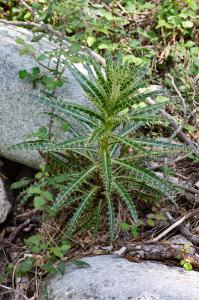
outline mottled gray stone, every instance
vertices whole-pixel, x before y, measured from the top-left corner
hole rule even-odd
[[[84,300],[88,299],[105,300],[199,300],[199,273],[194,271],[185,271],[181,268],[177,267],[170,267],[159,263],[149,262],[134,263],[115,255],[105,255],[103,256],[87,257],[82,260],[90,264],[90,268],[80,268],[70,263],[66,264],[66,271],[63,277],[59,276],[52,279],[47,282],[48,300]],[[44,300],[44,296],[40,297]]]
[[[197,255],[196,250],[192,243],[187,239],[181,235],[176,235],[169,239],[169,242],[171,242],[173,247],[177,249],[179,249],[183,251],[187,250],[186,251],[190,254],[195,255]]]
[[[6,219],[11,207],[11,205],[7,198],[7,194],[5,186],[3,181],[0,177],[0,224],[4,222]]]
[[[24,140],[27,135],[33,131],[37,131],[42,126],[47,126],[49,123],[49,119],[39,114],[40,113],[47,110],[32,99],[29,94],[39,94],[39,89],[34,89],[33,91],[32,85],[19,79],[18,74],[19,71],[25,69],[30,70],[37,65],[32,57],[28,56],[20,56],[19,53],[20,46],[14,41],[18,37],[22,38],[28,43],[32,37],[32,33],[28,30],[9,25],[9,26],[1,24],[0,27],[0,53],[1,57],[0,62],[0,140],[0,155],[14,161],[36,168],[41,161],[41,159],[37,152],[21,151],[14,152],[8,151],[8,147]],[[79,85],[69,71],[66,70],[65,75],[67,81],[61,90],[61,96],[68,101],[81,103],[85,103],[84,95]],[[54,49],[55,45],[44,39],[36,44],[36,47],[38,54],[46,50]]]

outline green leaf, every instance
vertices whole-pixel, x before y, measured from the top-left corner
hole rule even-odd
[[[139,222],[138,221],[138,218],[136,209],[130,196],[128,193],[118,182],[114,181],[114,186],[116,190],[122,199],[125,203],[135,223]]]
[[[22,38],[19,37],[15,39],[15,42],[20,45],[25,45],[25,40]]]
[[[102,201],[104,200],[99,200],[99,203],[96,210],[96,215],[95,219],[96,217],[93,233],[93,240],[96,241],[98,230],[99,232],[99,226],[101,217]]]
[[[41,40],[45,35],[45,33],[41,33],[41,34],[36,35],[32,38],[31,42],[37,42]]]
[[[197,0],[184,0],[184,2],[186,2],[193,10],[197,10],[198,6]]]
[[[46,141],[36,141],[24,142],[11,146],[9,149],[13,151],[14,150],[41,150],[44,152],[55,152],[67,150],[75,148],[80,148],[75,145],[79,145],[86,142],[87,140],[87,138],[83,137],[79,137],[73,139],[64,141],[59,143]]]
[[[104,109],[106,104],[102,94],[99,91],[96,86],[83,75],[78,69],[73,66],[69,65],[69,69],[73,75],[76,79],[87,94],[90,95],[90,101],[93,102],[100,111]]]
[[[115,219],[115,215],[113,203],[112,199],[110,197],[109,193],[106,193],[106,198],[108,205],[108,220],[109,224],[110,240],[112,241],[114,239],[115,233],[115,223],[116,223]]]
[[[40,54],[37,58],[38,61],[42,61],[48,58],[47,57],[45,54]]]
[[[31,180],[29,179],[23,178],[19,181],[15,182],[12,184],[11,185],[11,189],[20,189],[25,187],[30,184]]]
[[[35,198],[34,196],[34,207],[37,209],[42,209],[43,208],[45,204],[45,200],[40,196],[36,196]]]
[[[193,268],[190,262],[186,262],[183,264],[183,268],[187,271],[191,271]]]
[[[164,107],[170,103],[170,99],[169,101],[164,101],[160,103],[154,104],[143,108],[137,109],[131,112],[131,116],[136,115],[153,115],[158,113],[162,107]]]
[[[29,72],[28,74],[27,70],[20,70],[18,74],[19,74],[19,78],[22,79],[24,79],[28,77],[29,76]]]
[[[86,262],[82,260],[76,259],[72,259],[71,262],[77,266],[81,268],[83,268],[88,267],[86,268],[90,267],[89,268],[91,267],[90,264],[89,264]]]
[[[70,248],[70,245],[66,244],[67,245],[62,245],[61,247],[57,246],[58,247],[53,247],[49,248],[50,253],[54,254],[56,257],[63,258],[66,253]]]
[[[125,145],[129,147],[131,147],[138,151],[145,152],[146,150],[140,146],[139,145],[138,143],[134,142],[133,138],[132,140],[118,136],[114,136],[114,137],[116,140],[116,141],[120,142]]]
[[[66,196],[70,195],[73,192],[79,188],[91,175],[96,169],[96,165],[92,165],[91,167],[86,170],[82,171],[74,180],[68,184],[64,190],[59,193],[55,201],[55,205],[54,203],[53,208],[56,212],[57,211],[61,208],[65,201]]]
[[[189,147],[182,144],[181,144],[166,142],[159,140],[155,140],[148,138],[142,138],[140,139],[133,139],[133,142],[138,144],[139,145],[149,146],[161,148],[166,148],[167,151],[172,151],[174,149],[178,150],[178,152],[183,151],[189,152],[193,149]]]
[[[43,191],[42,194],[43,197],[49,201],[53,201],[53,197],[52,193],[51,193],[47,191]]]
[[[123,62],[124,64],[127,63],[134,63],[135,65],[139,65],[143,64],[143,58],[137,57],[136,56],[132,54],[127,54],[129,55],[125,55],[123,58]]]
[[[62,276],[64,275],[65,271],[65,261],[63,260],[61,260],[58,266],[58,270]]]
[[[19,50],[19,54],[22,55],[33,55],[35,52],[35,48],[31,45],[29,45]]]
[[[145,169],[134,164],[129,163],[123,160],[112,160],[113,162],[121,166],[126,169],[129,169],[132,173],[134,176],[132,179],[139,182],[142,182],[148,186],[158,190],[163,194],[173,201],[173,196],[174,190],[173,190],[171,185],[165,181],[161,179],[153,172]]]
[[[34,185],[30,187],[27,189],[27,192],[30,194],[41,194],[42,192],[41,187],[38,185]]]
[[[149,218],[147,220],[147,224],[152,227],[156,226],[155,225],[155,223],[153,219]]]
[[[33,69],[32,67],[32,72],[34,76],[36,76],[40,74],[40,68],[38,67],[34,67]]]
[[[87,43],[90,48],[96,40],[97,39],[93,36],[88,36],[87,39]]]
[[[26,259],[21,262],[17,265],[16,270],[17,275],[22,276],[26,275],[26,273],[32,271],[33,267],[33,258],[29,257],[26,258]]]
[[[103,152],[102,150],[102,160],[103,172],[102,174],[104,182],[105,187],[108,193],[109,191],[110,193],[112,182],[112,176],[111,163],[111,159],[108,151],[104,150]]]
[[[79,206],[76,210],[76,211],[71,220],[68,226],[66,234],[67,236],[71,236],[75,229],[75,227],[85,209],[90,201],[92,200],[96,193],[97,188],[95,187],[84,197],[83,198]]]
[[[41,269],[45,271],[46,271],[52,275],[57,274],[57,273],[59,270],[55,267],[53,262],[49,262],[41,266]],[[49,298],[45,299],[48,300],[48,299]]]
[[[128,231],[130,227],[130,225],[128,223],[122,222],[121,221],[120,226],[123,232],[124,231]]]
[[[64,102],[57,99],[42,97],[36,95],[32,95],[33,98],[37,101],[48,107],[50,107],[70,116],[88,126],[91,126],[88,128],[96,127],[97,125],[93,118],[100,119],[102,118],[96,113],[90,109],[81,105],[77,104]],[[89,118],[86,116],[88,114]]]
[[[131,231],[131,234],[133,238],[136,238],[138,235],[138,227],[137,226],[132,224],[130,227]]]

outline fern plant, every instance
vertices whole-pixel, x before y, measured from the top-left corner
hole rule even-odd
[[[59,191],[52,205],[52,211],[58,213],[61,209],[76,205],[76,209],[69,222],[66,234],[70,236],[76,231],[77,225],[85,213],[90,210],[94,212],[90,222],[94,227],[96,233],[99,227],[102,208],[107,207],[110,238],[114,238],[116,223],[116,205],[117,199],[121,199],[127,207],[135,224],[138,222],[137,210],[133,200],[140,193],[148,195],[152,198],[158,195],[163,196],[173,200],[174,190],[172,186],[160,178],[153,172],[144,167],[144,161],[186,150],[183,145],[144,138],[138,138],[137,131],[148,122],[161,119],[158,115],[161,108],[168,104],[168,100],[154,105],[148,105],[138,108],[140,103],[145,101],[147,97],[156,95],[156,92],[144,92],[140,93],[140,89],[146,87],[148,82],[146,78],[147,70],[145,66],[134,67],[122,64],[120,59],[107,61],[104,70],[93,60],[86,67],[89,76],[84,75],[71,63],[68,67],[84,91],[90,104],[86,106],[49,97],[33,95],[34,99],[45,106],[53,109],[56,116],[70,121],[70,135],[64,140],[39,140],[25,142],[12,146],[13,150],[21,149],[32,150],[39,150],[42,154],[46,153],[51,162],[60,166],[65,173],[64,178],[61,174],[53,175],[54,179],[62,176],[63,180],[59,182]],[[75,127],[74,122],[78,123],[79,133]]]

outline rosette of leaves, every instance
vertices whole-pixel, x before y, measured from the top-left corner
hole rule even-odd
[[[69,64],[69,69],[81,86],[90,102],[90,107],[57,99],[43,96],[33,96],[34,99],[49,108],[53,108],[55,116],[70,122],[70,135],[64,140],[41,140],[24,142],[13,146],[12,149],[38,150],[51,158],[51,164],[55,163],[60,165],[65,172],[65,176],[60,175],[64,180],[60,182],[58,193],[52,205],[52,211],[56,213],[72,204],[76,209],[69,222],[67,229],[67,235],[73,235],[83,216],[89,216],[88,223],[93,225],[96,233],[104,210],[106,206],[110,233],[110,239],[114,238],[116,223],[116,204],[118,199],[122,200],[128,209],[135,224],[139,221],[134,201],[141,192],[143,198],[157,199],[157,195],[166,197],[173,200],[174,189],[171,184],[161,179],[153,172],[144,167],[144,162],[148,160],[186,150],[182,144],[176,144],[140,137],[137,133],[146,123],[161,119],[158,115],[161,108],[168,104],[168,100],[156,104],[139,107],[139,103],[144,102],[147,97],[156,95],[156,92],[144,92],[140,93],[140,89],[146,87],[149,82],[146,78],[147,70],[145,66],[136,67],[121,63],[121,59],[109,59],[103,69],[93,60],[86,66],[88,76],[83,75],[74,65]],[[73,121],[80,124],[81,131],[75,130]],[[52,182],[56,182],[56,174],[54,174]],[[93,211],[92,217],[88,214]]]

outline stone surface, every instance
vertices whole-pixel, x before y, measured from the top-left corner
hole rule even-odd
[[[198,180],[195,184],[196,188],[199,188],[199,182]]]
[[[10,210],[11,206],[10,201],[9,203],[7,196],[8,198],[5,186],[3,181],[0,177],[0,224],[4,222],[5,221]]]
[[[47,283],[48,299],[51,300],[95,300],[181,300],[199,300],[199,273],[194,271],[185,272],[182,268],[176,267],[170,267],[159,263],[149,262],[134,263],[115,255],[106,255],[104,256],[89,257],[82,259],[86,262],[90,264],[90,267],[80,268],[70,263],[66,264],[66,270],[63,277],[58,276]],[[45,300],[43,295],[42,299]]]
[[[173,247],[177,249],[179,249],[183,251],[185,251],[185,250],[189,253],[193,255],[197,254],[196,253],[196,250],[192,243],[187,239],[181,235],[176,235],[169,239],[169,242],[171,242]]]
[[[29,56],[20,56],[19,53],[20,46],[15,41],[16,38],[22,38],[29,43],[32,37],[32,33],[28,30],[9,25],[9,26],[1,24],[0,27],[0,51],[1,55],[0,64],[0,144],[0,156],[22,163],[31,167],[37,167],[41,160],[37,152],[22,151],[14,152],[10,152],[7,148],[12,145],[23,141],[27,135],[33,131],[37,131],[42,126],[47,126],[49,123],[49,119],[39,114],[40,113],[47,110],[32,99],[28,94],[39,94],[39,89],[34,89],[33,91],[32,85],[19,79],[18,74],[19,71],[25,69],[30,70],[37,65],[33,58]],[[66,70],[65,75],[67,81],[61,90],[61,96],[68,101],[81,103],[85,103],[84,95],[79,85],[68,70]],[[38,42],[36,47],[38,54],[44,52],[42,51],[53,49],[55,46],[46,40],[42,40]]]

